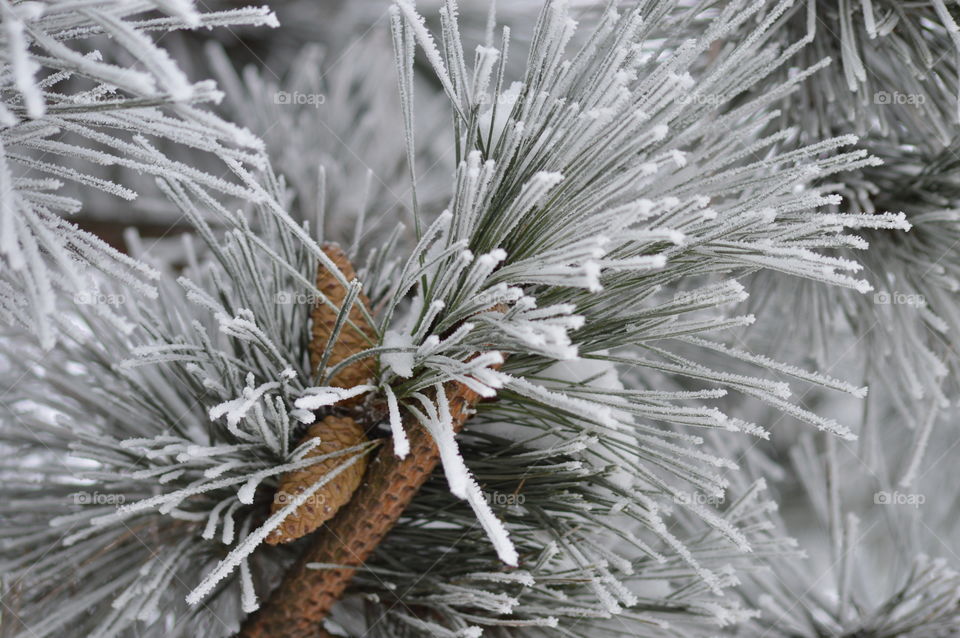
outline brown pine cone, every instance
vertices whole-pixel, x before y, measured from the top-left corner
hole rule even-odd
[[[264,542],[273,545],[294,541],[314,531],[335,515],[338,510],[351,499],[354,492],[359,486],[367,465],[367,459],[365,455],[322,487],[283,521],[281,525],[269,534]],[[321,442],[304,457],[309,458],[332,453],[367,441],[364,431],[351,417],[329,416],[322,421],[312,426],[304,439],[319,438]],[[289,472],[282,476],[271,507],[271,513],[275,513],[324,476],[351,458],[348,454],[326,460],[302,469]]]
[[[318,268],[316,286],[338,310],[334,310],[326,302],[318,302],[312,311],[312,337],[309,346],[311,369],[316,372],[331,334],[337,321],[338,311],[347,295],[347,288],[342,284],[321,264]],[[326,365],[332,367],[346,358],[370,347],[376,343],[376,330],[366,319],[361,307],[369,309],[370,301],[361,291],[348,316],[350,320],[343,325]],[[349,388],[366,383],[375,376],[375,359],[368,358],[353,363],[342,369],[328,381],[331,386]],[[328,243],[323,245],[323,251],[337,266],[348,282],[355,279],[356,274],[346,255],[337,244]],[[341,405],[355,405],[362,400],[358,397],[341,403]]]
[[[401,516],[420,488],[440,462],[439,451],[433,438],[421,424],[405,418],[411,453],[402,459],[396,455],[392,442],[387,443],[377,453],[362,484],[342,511],[310,540],[309,545],[262,607],[245,621],[237,638],[330,638],[322,624],[332,606],[339,600],[357,569],[365,562]],[[454,430],[459,431],[472,416],[480,397],[462,383],[451,383],[447,390]],[[339,566],[326,569],[312,569],[310,563],[321,563]]]

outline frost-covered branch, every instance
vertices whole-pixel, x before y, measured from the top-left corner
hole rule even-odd
[[[51,317],[57,310],[57,297],[95,299],[102,293],[90,276],[93,271],[107,274],[144,298],[156,297],[158,272],[121,254],[67,220],[83,206],[75,196],[57,194],[66,181],[80,185],[82,193],[94,189],[128,201],[138,195],[126,185],[87,172],[83,165],[115,166],[150,175],[195,179],[231,196],[250,197],[244,189],[157,154],[149,140],[169,140],[198,151],[221,154],[262,165],[259,140],[246,131],[197,108],[196,104],[218,101],[222,96],[211,81],[192,82],[150,35],[150,31],[235,25],[277,25],[268,8],[200,14],[190,2],[93,2],[79,6],[72,2],[16,3],[4,0],[0,5],[3,26],[0,47],[0,312],[5,322],[28,326],[48,349],[57,338]],[[99,306],[120,330],[128,327],[104,305]],[[160,12],[165,18],[143,21],[152,12]]]

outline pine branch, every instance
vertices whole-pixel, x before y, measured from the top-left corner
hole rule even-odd
[[[397,522],[420,488],[440,462],[440,452],[433,437],[423,425],[407,422],[408,451],[399,450],[395,439],[382,448],[370,466],[363,482],[350,499],[317,534],[267,602],[246,621],[239,635],[245,638],[267,638],[273,636],[292,638],[322,637],[324,633],[321,623],[348,585],[357,567],[361,566]],[[344,287],[321,265],[318,269],[317,286],[326,296],[314,309],[310,357],[313,369],[322,370],[365,350],[368,339],[362,318],[361,310],[348,306],[349,287]],[[448,398],[454,432],[459,432],[472,415],[480,396],[461,383],[453,383],[454,390]],[[341,368],[331,379],[338,386],[349,388],[366,382],[374,371],[363,359]],[[354,269],[339,246],[327,244],[323,250],[345,277],[354,281]],[[381,420],[376,408],[356,410],[359,420],[369,428]],[[350,316],[352,334],[340,329],[346,314]],[[315,568],[313,564],[342,565],[339,569]],[[344,408],[358,405],[355,399],[341,404]],[[322,477],[324,468],[315,466],[311,471]],[[338,313],[332,313],[327,301],[337,307]]]
[[[262,143],[247,131],[196,108],[199,104],[219,101],[222,95],[210,81],[192,83],[169,55],[146,33],[228,25],[277,25],[275,17],[267,7],[200,14],[189,1],[129,3],[101,0],[79,6],[69,2],[31,3],[0,1],[0,234],[0,321],[26,327],[49,349],[57,339],[54,319],[58,297],[99,295],[92,279],[98,272],[130,286],[142,298],[156,298],[158,272],[123,255],[114,236],[105,242],[63,219],[80,211],[82,201],[56,193],[67,181],[129,202],[139,195],[134,188],[90,172],[90,165],[117,167],[156,177],[188,176],[221,192],[247,198],[250,194],[226,181],[163,155],[153,145],[167,143],[263,167]],[[125,329],[119,315],[104,307],[118,329]],[[143,19],[153,10],[163,17]],[[119,63],[125,57],[136,61],[135,65]],[[94,47],[107,46],[106,55]]]
[[[397,453],[394,442],[384,446],[370,465],[366,478],[349,503],[310,541],[310,545],[286,575],[282,583],[258,611],[249,617],[238,635],[242,638],[322,638],[325,634],[321,624],[333,604],[338,601],[358,568],[362,566],[399,519],[418,491],[440,462],[440,452],[431,434],[421,424],[411,423],[407,430],[411,451],[402,459]],[[455,431],[460,431],[472,415],[472,411],[480,396],[461,384],[454,384],[455,388],[449,398]],[[312,566],[315,564],[341,566],[335,569]]]
[[[731,2],[694,42],[658,44],[656,2],[621,13],[611,7],[587,38],[579,40],[565,3],[546,3],[521,81],[509,83],[506,29],[499,55],[487,39],[470,74],[454,0],[445,0],[439,38],[432,37],[411,2],[400,2],[391,18],[409,114],[415,41],[447,93],[456,131],[457,169],[441,195],[450,205],[439,217],[423,210],[424,232],[413,250],[353,244],[350,254],[366,256],[358,277],[315,242],[325,224],[305,224],[289,211],[290,194],[272,172],[254,177],[235,151],[215,148],[243,187],[174,165],[148,149],[127,148],[139,162],[163,166],[161,186],[196,228],[203,252],[188,252],[182,279],[160,278],[160,300],[119,309],[133,330],[120,335],[91,307],[72,308],[58,320],[84,324],[48,355],[13,339],[2,342],[18,390],[5,400],[0,442],[18,449],[0,486],[2,572],[13,577],[32,636],[232,636],[247,613],[251,635],[325,635],[320,623],[356,613],[345,593],[381,596],[366,613],[384,616],[380,635],[455,638],[485,634],[527,636],[707,635],[753,614],[730,597],[741,568],[784,553],[784,542],[770,531],[761,480],[742,490],[730,485],[740,455],[703,440],[769,435],[763,427],[734,416],[753,399],[837,435],[853,432],[802,407],[782,378],[790,377],[861,397],[864,390],[824,374],[778,363],[727,338],[755,320],[728,307],[744,300],[743,275],[764,267],[865,292],[857,264],[822,252],[866,243],[843,229],[904,227],[902,217],[822,213],[839,202],[822,185],[825,177],[873,162],[864,151],[834,152],[854,141],[847,136],[788,150],[789,132],[766,135],[770,103],[801,82],[806,70],[763,96],[742,94],[784,60],[761,44],[789,1],[762,11],[762,3]],[[324,490],[350,491],[347,479],[382,442],[366,479],[325,528],[301,542],[305,555],[267,541],[279,529],[300,535],[307,498]],[[311,425],[346,413],[384,440],[316,452],[317,436],[302,437]],[[78,477],[99,493],[124,497],[124,505],[95,507],[69,500]],[[240,213],[218,197],[251,194]],[[292,504],[272,509],[267,495],[293,494]],[[502,507],[496,494],[525,496],[519,507]],[[257,593],[282,583],[258,614]],[[131,529],[158,540],[153,548],[128,537]],[[471,417],[479,395],[498,398]],[[740,23],[759,25],[743,38],[733,38]]]
[[[128,229],[134,229],[139,237],[146,239],[160,239],[168,237],[174,237],[193,231],[190,226],[180,223],[143,222],[134,219],[121,221],[105,220],[94,217],[71,218],[79,229],[94,235],[115,250],[128,255],[130,250],[126,236]]]

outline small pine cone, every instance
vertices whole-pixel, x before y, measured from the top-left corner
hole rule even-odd
[[[359,307],[369,309],[369,300],[361,291],[349,314],[349,321],[343,325],[326,365],[332,367],[346,358],[370,347],[375,343],[376,332]],[[320,364],[327,343],[337,321],[338,311],[319,301],[312,311],[312,336],[309,348],[311,367],[314,372]],[[342,369],[328,381],[331,386],[349,388],[366,383],[375,376],[375,362],[372,357],[351,364]],[[317,287],[339,310],[347,295],[347,289],[321,263],[317,273]],[[346,255],[338,245],[330,243],[323,245],[323,251],[337,266],[349,282],[357,277]],[[358,397],[342,403],[346,405],[355,405],[362,400]]]
[[[335,515],[338,509],[349,501],[360,484],[367,465],[367,457],[363,456],[322,487],[282,522],[281,526],[272,531],[264,541],[272,545],[290,542],[314,531]],[[329,416],[322,421],[312,426],[304,439],[319,438],[322,442],[308,453],[305,458],[329,454],[367,441],[364,431],[351,417]],[[350,459],[349,454],[326,460],[299,470],[288,472],[282,476],[272,504],[271,513],[275,513],[297,496],[338,466]]]

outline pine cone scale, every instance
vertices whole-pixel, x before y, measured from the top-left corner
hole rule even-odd
[[[356,461],[322,487],[283,521],[264,541],[273,545],[290,542],[311,533],[336,514],[340,507],[347,503],[361,482],[367,463],[365,456]],[[305,439],[319,439],[320,443],[304,457],[309,458],[333,453],[362,443],[367,440],[362,428],[351,417],[329,416],[321,422],[311,427]],[[330,472],[349,460],[348,455],[328,459],[302,469],[289,472],[282,476],[272,504],[271,513],[275,513]]]
[[[309,348],[311,368],[316,374],[322,362],[324,352],[337,322],[339,311],[347,297],[348,289],[321,264],[318,268],[316,286],[336,310],[326,302],[318,301],[312,312],[312,336]],[[369,299],[361,291],[348,315],[349,320],[343,325],[327,359],[326,366],[332,367],[353,355],[375,344],[376,332],[361,308],[367,309],[370,305]],[[377,373],[372,359],[363,359],[344,367],[329,380],[330,386],[349,388],[366,383]],[[323,245],[323,251],[336,265],[348,282],[356,279],[356,274],[346,255],[338,245],[329,243]],[[359,399],[344,402],[344,405],[355,405]]]

